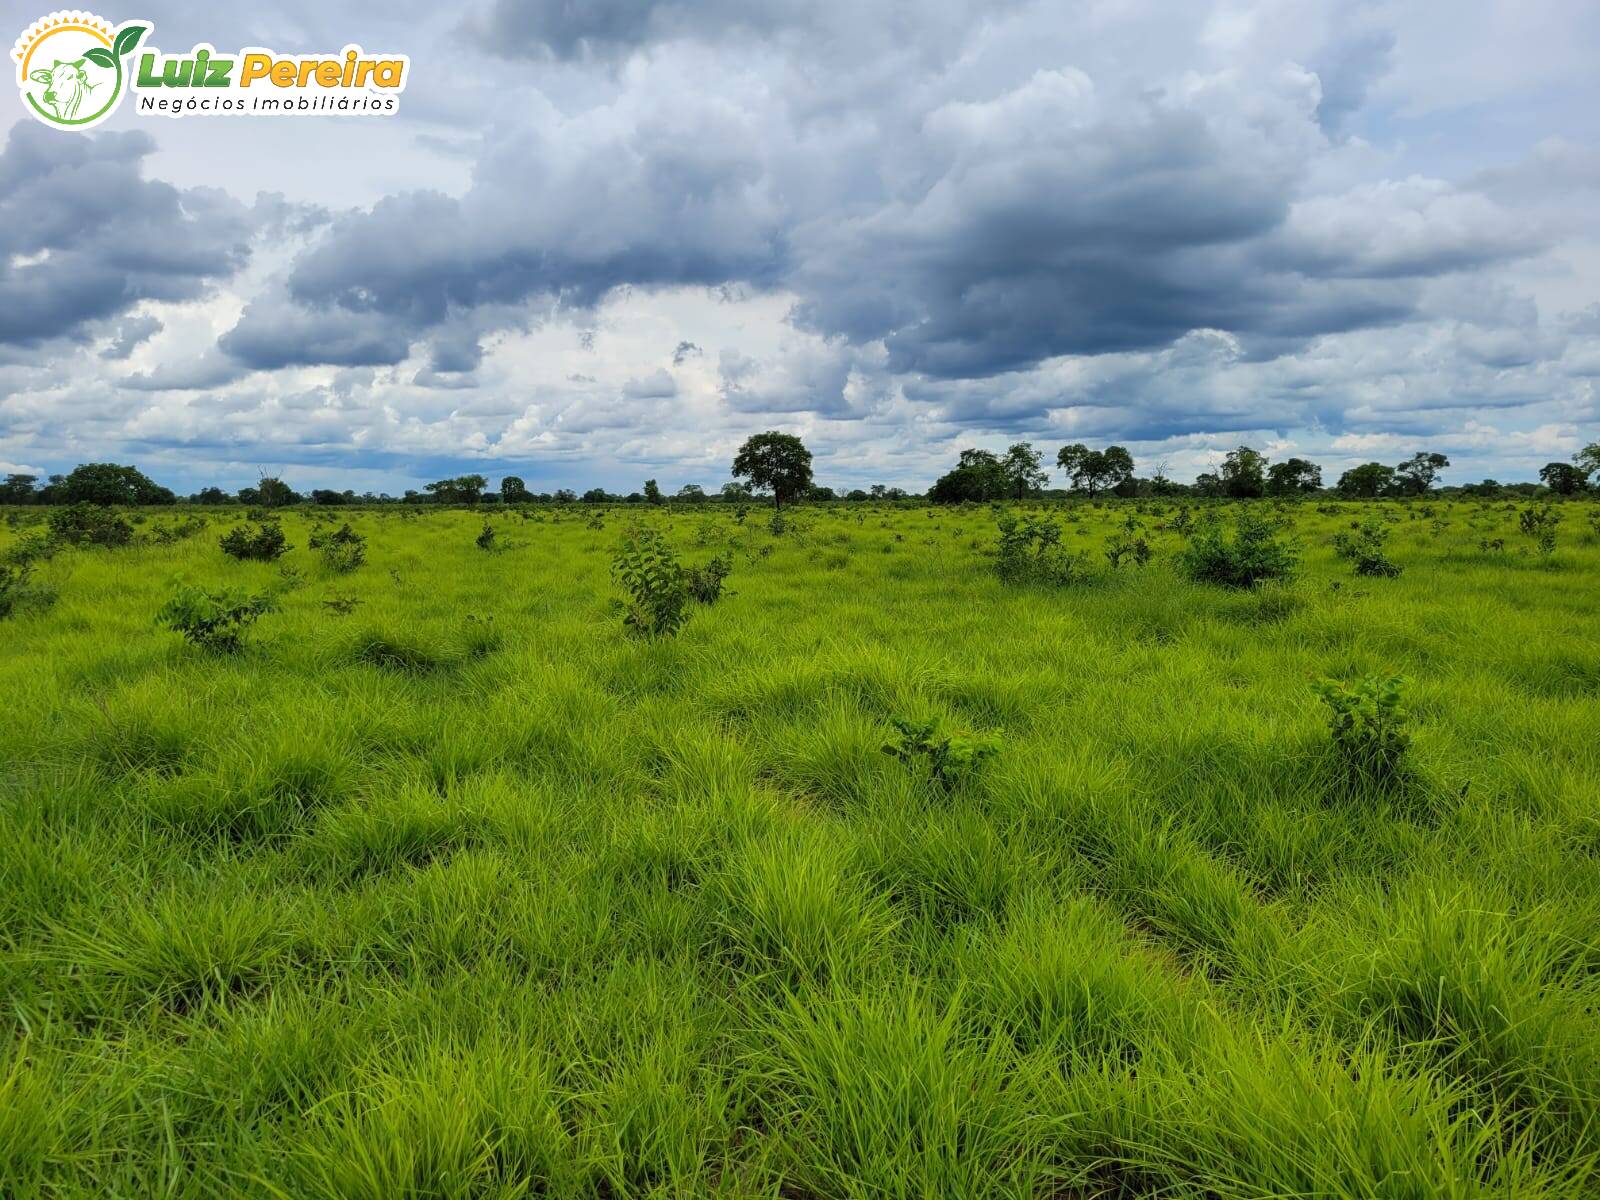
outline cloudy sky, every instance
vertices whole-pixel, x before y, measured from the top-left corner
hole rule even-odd
[[[522,474],[532,487],[721,484],[741,438],[768,427],[800,433],[816,453],[821,483],[923,487],[966,446],[1123,442],[1148,470],[1188,479],[1240,442],[1341,468],[1440,449],[1454,461],[1446,480],[1522,479],[1600,435],[1600,5],[1590,0],[1044,0],[469,0],[463,5],[275,0],[200,5],[153,0],[102,17],[154,21],[153,45],[335,52],[349,42],[412,57],[397,117],[148,117],[123,108],[92,134],[48,129],[5,100],[0,118],[0,471],[55,472],[92,458],[134,462],[180,490],[280,473],[297,485],[397,491],[460,470]],[[5,0],[7,42],[43,13]]]

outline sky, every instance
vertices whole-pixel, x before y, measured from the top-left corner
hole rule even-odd
[[[1329,481],[1356,463],[1445,452],[1444,482],[1524,480],[1600,436],[1600,5],[1590,0],[1182,0],[767,0],[531,0],[147,3],[99,16],[153,22],[150,45],[334,53],[349,43],[411,59],[395,116],[149,116],[126,104],[93,132],[51,129],[0,97],[0,472],[52,473],[85,461],[131,462],[180,492],[282,474],[293,486],[398,492],[450,474],[521,475],[532,489],[721,486],[743,437],[770,428],[801,435],[825,485],[924,488],[965,449],[1032,441],[1051,463],[1063,443],[1125,444],[1143,473],[1190,480],[1239,443],[1320,463]],[[2,0],[6,44],[45,11]]]

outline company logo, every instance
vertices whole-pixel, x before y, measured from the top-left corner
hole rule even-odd
[[[18,83],[26,108],[41,121],[61,128],[88,129],[109,117],[128,89],[130,71],[127,59],[150,29],[149,22],[127,22],[117,28],[91,13],[74,10],[56,12],[32,24],[17,40],[11,53],[17,63]]]
[[[13,47],[23,103],[37,119],[61,129],[88,129],[107,118],[127,93],[133,95],[134,111],[140,115],[385,115],[394,113],[410,72],[406,55],[371,55],[352,43],[335,54],[281,55],[265,48],[249,47],[225,54],[205,42],[181,54],[165,54],[146,40],[154,25],[142,19],[115,26],[91,13],[74,10],[53,13],[29,26]]]

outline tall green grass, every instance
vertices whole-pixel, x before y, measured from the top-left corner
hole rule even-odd
[[[991,512],[865,506],[797,510],[783,535],[724,510],[554,510],[492,517],[510,550],[480,551],[481,514],[341,512],[370,541],[366,566],[334,575],[305,547],[314,513],[284,518],[293,550],[277,564],[228,561],[215,544],[232,514],[176,543],[62,552],[35,565],[31,594],[0,628],[0,1195],[345,1197],[1578,1196],[1600,1188],[1600,541],[1572,517],[1551,560],[1528,553],[1505,504],[1386,505],[1400,578],[1356,578],[1330,541],[1375,506],[1296,506],[1286,514],[1303,566],[1294,583],[1233,593],[1186,580],[1167,504],[1141,512],[1156,560],[1112,571],[1101,552],[1133,504],[1066,508],[1064,543],[1101,566],[1075,587],[1004,586],[993,572]],[[656,523],[686,563],[732,553],[728,592],[668,640],[625,633],[609,562],[626,520]],[[1403,776],[1379,787],[1342,769],[1312,682],[1404,673],[1415,736]],[[238,654],[207,654],[154,623],[178,582],[280,593]],[[1000,756],[947,789],[883,752],[895,717],[1002,736]],[[0,533],[0,550],[32,532],[24,509]]]

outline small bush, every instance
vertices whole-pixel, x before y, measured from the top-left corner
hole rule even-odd
[[[240,648],[244,631],[262,615],[275,607],[271,593],[250,595],[239,590],[210,591],[187,584],[171,597],[157,614],[157,623],[180,633],[189,642],[211,651],[232,652]]]
[[[1124,561],[1131,561],[1134,565],[1142,567],[1147,564],[1152,556],[1152,549],[1142,534],[1125,533],[1114,535],[1107,540],[1105,550],[1106,558],[1114,570],[1120,568]]]
[[[1087,574],[1083,554],[1070,554],[1060,543],[1062,532],[1059,523],[1050,517],[1019,516],[1004,512],[996,521],[1000,536],[997,548],[996,574],[1006,583],[1044,583],[1061,586],[1077,582]]]
[[[1297,569],[1297,553],[1292,545],[1278,537],[1274,524],[1262,515],[1247,509],[1240,512],[1236,520],[1232,539],[1227,538],[1218,523],[1211,523],[1198,530],[1179,556],[1180,566],[1192,580],[1233,588],[1251,588],[1265,581],[1292,579]]]
[[[1403,692],[1409,681],[1402,676],[1368,676],[1348,686],[1332,679],[1322,679],[1312,688],[1330,710],[1330,731],[1335,746],[1352,774],[1361,779],[1385,783],[1396,776],[1411,740],[1406,728],[1410,716],[1403,704]]]
[[[32,569],[31,564],[24,563],[20,565],[0,564],[0,619],[4,619],[13,613],[28,593],[28,584]]]
[[[366,538],[356,532],[346,523],[331,534],[315,534],[309,540],[308,546],[319,551],[325,566],[336,573],[344,574],[355,570],[366,562]]]
[[[721,597],[725,581],[732,569],[732,555],[720,554],[710,559],[704,566],[687,569],[685,583],[691,597],[697,602],[708,605],[715,603]]]
[[[1541,555],[1548,556],[1554,553],[1556,546],[1556,531],[1561,521],[1561,514],[1549,505],[1531,505],[1519,511],[1519,528],[1523,534],[1533,540],[1536,548]]]
[[[126,547],[132,543],[134,536],[133,525],[113,510],[85,502],[55,510],[49,516],[50,537],[56,542],[76,546]]]
[[[624,616],[624,626],[644,637],[674,636],[688,617],[687,606],[690,596],[683,569],[660,533],[652,529],[635,528],[627,533],[613,560],[613,575],[630,597]]]
[[[1385,551],[1390,532],[1389,528],[1381,521],[1369,519],[1355,526],[1354,532],[1338,533],[1333,540],[1335,552],[1340,558],[1352,563],[1355,575],[1392,578],[1400,575],[1402,568],[1387,558]]]
[[[997,756],[1003,743],[1000,732],[977,734],[944,731],[938,718],[917,723],[895,718],[891,720],[898,734],[897,739],[884,744],[883,751],[909,766],[925,765],[931,779],[946,791],[977,775],[987,761]]]
[[[220,539],[219,544],[225,554],[239,561],[274,561],[290,548],[281,527],[274,521],[262,521],[253,531],[246,525],[237,526]]]

